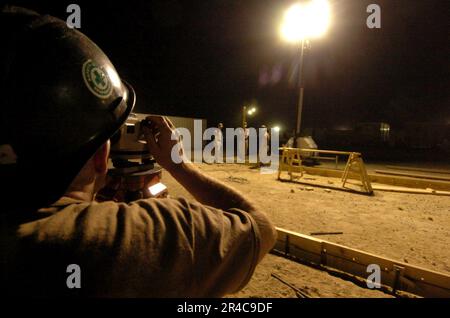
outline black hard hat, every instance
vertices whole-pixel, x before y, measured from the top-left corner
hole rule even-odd
[[[77,30],[69,28],[66,23],[54,17],[44,16],[16,7],[2,7],[0,14],[0,32],[2,41],[1,58],[0,146],[3,150],[3,163],[0,152],[0,176],[3,189],[10,189],[3,192],[1,205],[10,202],[14,206],[20,203],[31,203],[30,206],[39,207],[52,203],[64,194],[71,182],[83,166],[99,147],[109,139],[123,124],[134,107],[135,99],[134,92],[130,85],[121,80],[112,63],[96,44]]]

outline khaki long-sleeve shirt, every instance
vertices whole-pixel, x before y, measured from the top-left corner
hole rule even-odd
[[[235,209],[224,211],[181,198],[175,199],[154,199],[140,200],[130,204],[110,202],[84,202],[64,197],[50,207],[37,211],[33,220],[14,225],[10,222],[1,230],[10,234],[2,243],[2,276],[12,293],[17,292],[22,295],[41,296],[61,296],[150,297],[218,297],[237,291],[247,284],[256,266],[259,252],[259,231],[256,223],[248,213]],[[82,288],[68,288],[67,279],[71,273],[66,270],[70,264],[79,265]]]

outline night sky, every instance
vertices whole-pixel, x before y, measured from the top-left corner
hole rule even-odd
[[[122,77],[135,87],[138,97],[137,111],[170,115],[206,118],[210,126],[222,121],[227,126],[238,126],[241,122],[241,107],[246,104],[257,102],[258,115],[248,120],[250,125],[281,125],[285,130],[294,128],[298,94],[297,71],[299,50],[295,45],[283,42],[278,32],[283,13],[294,1],[276,0],[213,0],[195,1],[173,0],[147,1],[100,1],[95,5],[87,1],[19,1],[13,2],[66,19],[66,5],[76,2],[82,9],[81,31],[95,41],[110,57]],[[312,41],[305,63],[305,94],[303,127],[328,127],[349,126],[362,121],[385,121],[395,126],[407,121],[430,121],[450,124],[449,25],[450,2],[446,0],[331,0],[333,20],[330,30],[324,38]],[[367,6],[372,3],[380,4],[382,11],[382,29],[367,29]]]

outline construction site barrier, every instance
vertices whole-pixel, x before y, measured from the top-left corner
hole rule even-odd
[[[332,154],[338,156],[340,155],[349,156],[341,179],[342,183],[342,188],[346,188],[348,180],[352,174],[356,174],[360,179],[362,191],[368,194],[372,194],[373,190],[363,161],[361,153],[355,152],[336,151],[330,150],[307,149],[297,148],[291,148],[284,147],[280,148],[282,153],[278,172],[278,179],[281,180],[281,175],[282,171],[287,171],[290,177],[290,180],[293,181],[295,177],[293,172],[298,172],[301,174],[297,178],[302,178],[304,173],[302,162],[302,153],[325,154]]]

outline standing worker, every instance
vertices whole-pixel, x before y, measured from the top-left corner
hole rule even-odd
[[[264,165],[262,161],[261,162],[261,157],[262,155],[266,156],[268,155],[269,139],[269,134],[266,126],[264,125],[262,125],[260,129],[259,138],[259,157],[258,155],[259,161],[259,165],[262,166]]]
[[[223,163],[223,133],[222,131],[223,127],[223,123],[219,123],[217,127],[214,132],[214,162],[219,163]]]
[[[243,130],[244,128],[244,136],[245,152],[244,157],[250,156],[249,155],[249,141],[250,131],[247,125],[247,122],[245,122],[244,125]]]
[[[155,129],[144,128],[145,138],[149,150],[159,164],[190,192],[196,200],[180,198],[142,199],[128,204],[109,201],[99,203],[95,201],[96,192],[103,187],[107,170],[111,136],[124,124],[134,106],[135,96],[132,87],[121,79],[107,56],[85,35],[69,27],[61,20],[16,7],[0,7],[0,30],[2,41],[0,56],[1,69],[0,148],[4,155],[0,163],[1,200],[2,286],[9,296],[21,296],[184,297],[218,297],[238,291],[248,283],[257,265],[274,244],[277,233],[267,216],[248,198],[229,186],[204,174],[191,163],[174,163],[170,152],[180,141],[170,139],[174,126],[167,118],[156,116],[147,117]],[[70,268],[79,268],[81,284],[70,285]]]

